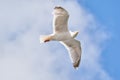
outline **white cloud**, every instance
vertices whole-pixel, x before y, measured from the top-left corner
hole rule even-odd
[[[101,31],[99,27],[95,21],[94,16],[89,13],[88,13],[75,1],[70,1],[60,2],[59,4],[66,8],[69,12],[70,14],[69,25],[71,30],[80,30],[80,33],[77,39],[81,40],[83,52],[82,55],[82,59],[81,64],[79,70],[75,71],[72,67],[67,51],[62,45],[56,42],[52,42],[45,44],[40,45],[39,42],[39,35],[42,34],[48,34],[52,32],[52,12],[53,8],[57,3],[58,2],[54,2],[38,0],[33,0],[29,1],[29,0],[20,1],[10,0],[12,1],[6,0],[2,2],[0,2],[0,34],[1,39],[0,42],[0,65],[1,63],[0,70],[0,80],[74,80],[72,79],[81,80],[111,80],[111,78],[102,67],[100,63],[101,53],[101,49],[99,44],[102,42],[106,39],[106,34],[101,28]],[[98,35],[101,34],[102,32],[102,35]]]

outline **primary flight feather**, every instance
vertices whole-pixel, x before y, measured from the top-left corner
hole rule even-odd
[[[53,14],[53,33],[49,35],[40,36],[40,43],[44,42],[53,41],[58,41],[65,46],[69,53],[70,58],[74,68],[78,68],[79,66],[79,65],[81,58],[81,46],[80,41],[79,41],[75,39],[73,39],[77,36],[78,32],[79,31],[72,32],[68,30],[68,23],[69,13],[64,8],[60,6],[56,6],[54,9]]]

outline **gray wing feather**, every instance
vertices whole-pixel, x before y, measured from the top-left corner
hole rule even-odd
[[[53,19],[53,31],[56,32],[61,32],[68,31],[68,20],[69,16],[68,12],[64,9],[60,7],[61,8],[55,9]]]
[[[82,50],[81,52],[81,46],[80,41],[73,39],[69,39],[71,40],[61,41],[61,42],[67,49],[69,53],[70,58],[73,64],[74,68],[77,68],[79,65],[81,58],[81,54]]]

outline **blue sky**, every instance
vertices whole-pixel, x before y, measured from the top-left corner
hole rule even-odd
[[[119,36],[120,32],[119,34],[120,26],[119,28],[120,22],[119,23],[120,19],[120,15],[119,17],[120,12],[120,8],[119,10],[120,4],[119,6],[120,2],[119,0],[82,0],[78,2],[83,6],[89,11],[93,14],[94,14],[95,18],[102,24],[104,25],[109,32],[111,36],[109,40],[106,40],[108,41],[104,44],[105,48],[102,54],[102,59],[103,57],[102,63],[105,70],[113,77],[114,77],[115,80],[119,80],[120,78],[119,74],[120,70],[119,68],[120,66],[119,60],[120,60],[119,58],[120,54],[119,55],[120,51],[119,49],[120,41],[119,43],[120,39],[120,34]]]
[[[119,70],[120,64],[118,63],[119,59],[119,38],[120,40],[119,33],[119,17],[120,19],[119,1],[105,0],[96,1],[92,0],[70,0],[60,1],[56,0],[52,1],[46,0],[30,0],[32,1],[26,0],[6,0],[2,1],[2,0],[0,2],[0,38],[1,36],[0,43],[0,80],[56,80],[110,80],[120,80],[119,74]],[[52,33],[52,16],[53,18],[52,12],[55,5],[60,5],[66,9],[70,13],[69,24],[69,29],[72,31],[79,30],[80,32],[76,39],[81,41],[82,51],[82,58],[79,70],[74,70],[70,61],[67,50],[61,44],[57,42],[50,42],[46,44],[39,44],[39,36],[48,34]]]

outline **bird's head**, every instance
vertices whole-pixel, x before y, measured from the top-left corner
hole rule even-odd
[[[59,6],[55,6],[53,13],[53,15],[60,15],[60,16],[64,15],[68,15],[68,13],[63,7]]]

